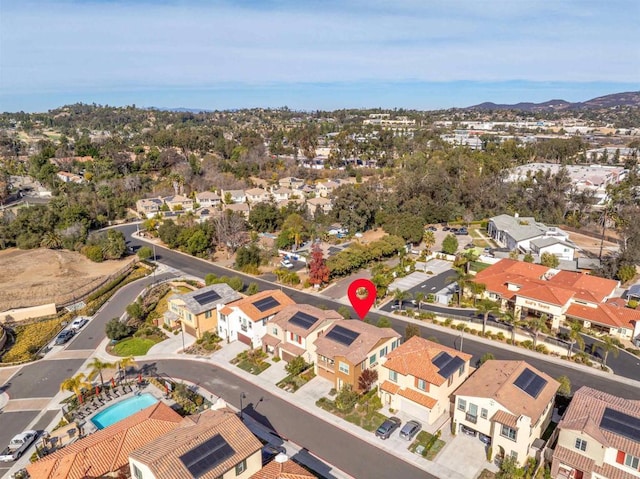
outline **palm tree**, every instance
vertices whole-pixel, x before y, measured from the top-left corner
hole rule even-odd
[[[86,377],[84,373],[80,373],[75,376],[67,378],[60,383],[60,391],[69,391],[75,393],[78,398],[79,402],[82,403],[82,396],[81,394],[83,389],[87,389],[91,387],[90,383],[86,382]]]
[[[425,299],[426,295],[425,294],[421,292],[417,292],[416,294],[415,292],[414,298],[417,303],[419,311],[420,309],[421,311],[421,304]]]
[[[62,247],[62,239],[59,234],[54,231],[50,231],[45,233],[41,242],[40,246],[44,248],[53,249],[58,249]]]
[[[499,306],[496,302],[486,299],[482,299],[476,306],[479,313],[483,314],[483,329],[482,331],[484,335],[486,331],[486,325],[488,318],[489,314],[494,313],[496,314],[500,312]]]
[[[113,368],[115,364],[107,362],[101,360],[100,358],[94,357],[92,361],[88,365],[91,369],[91,374],[99,373],[100,378],[100,384],[103,385],[104,383],[102,372],[104,369]]]
[[[571,321],[568,335],[570,344],[568,357],[571,358],[573,351],[573,346],[577,343],[580,350],[584,350],[585,343],[581,333],[582,331],[582,324],[577,321]]]
[[[431,253],[431,248],[435,245],[436,239],[434,233],[431,231],[427,230],[426,232],[425,230],[423,237],[423,241],[425,244],[425,248],[428,253]]]
[[[509,325],[511,329],[512,336],[511,340],[512,344],[515,344],[515,334],[516,328],[519,323],[519,318],[515,314],[515,312],[511,310],[504,311],[501,316],[501,319]]]
[[[603,359],[603,366],[606,366],[606,364],[609,353],[613,353],[614,357],[618,358],[619,354],[619,350],[618,345],[615,339],[608,335],[602,338],[602,343],[600,346],[603,350],[604,354]]]
[[[469,286],[473,296],[473,304],[475,308],[477,298],[478,296],[482,297],[486,290],[486,285],[483,283],[471,282]]]
[[[469,274],[462,268],[454,268],[456,275],[447,279],[451,279],[458,283],[459,288],[458,295],[458,306],[462,305],[461,304],[461,300],[464,295],[464,290],[466,286],[474,277],[473,275]]]
[[[527,322],[529,328],[533,334],[534,342],[534,349],[537,345],[538,338],[541,333],[547,333],[549,330],[547,323],[548,317],[545,313],[541,316],[536,316],[532,319]]]
[[[398,302],[399,306],[399,310],[402,310],[403,301],[409,298],[409,293],[405,291],[399,290],[401,289],[397,289],[393,291],[394,297],[394,299]]]
[[[137,363],[135,361],[133,356],[130,356],[123,358],[118,361],[118,368],[124,372],[124,378],[126,381],[127,373],[127,369],[130,367],[137,366]]]

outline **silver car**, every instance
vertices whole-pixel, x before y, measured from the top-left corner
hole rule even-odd
[[[420,423],[414,420],[410,420],[403,426],[399,434],[401,438],[406,440],[410,440],[421,430],[422,426]]]

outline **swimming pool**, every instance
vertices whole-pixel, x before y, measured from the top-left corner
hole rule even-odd
[[[148,393],[143,394],[126,399],[115,404],[102,411],[94,416],[91,421],[99,430],[109,426],[158,402],[158,400],[152,395]]]

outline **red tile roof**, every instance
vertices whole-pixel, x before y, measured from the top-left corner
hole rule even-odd
[[[566,271],[560,271],[549,279],[549,283],[562,287],[572,289],[576,291],[584,290],[595,297],[599,303],[609,296],[614,292],[618,285],[617,281],[611,280],[590,275],[585,273],[581,273]]]
[[[566,313],[567,317],[576,318],[611,327],[619,328],[634,329],[634,324],[640,320],[640,311],[629,308],[616,306],[616,304],[606,303],[601,304],[594,308],[577,304],[573,304],[568,308]]]
[[[266,318],[279,312],[289,305],[295,304],[294,301],[283,292],[279,290],[267,290],[228,304],[227,307],[234,309],[239,309],[250,319],[254,322]],[[255,302],[272,296],[279,304],[271,309],[264,311],[258,310],[254,305]]]
[[[265,466],[258,472],[252,475],[250,479],[315,479],[318,477],[309,472],[301,466],[290,460],[283,462],[279,462],[274,459]]]
[[[387,380],[380,386],[381,390],[383,390],[392,394],[396,394],[400,389],[400,386],[391,382]]]
[[[574,296],[575,292],[566,289],[555,287],[545,284],[527,284],[518,291],[516,295],[523,297],[559,306],[563,306]]]
[[[41,479],[80,479],[88,477],[100,477],[128,465],[128,457],[131,452],[147,443],[176,429],[188,419],[184,419],[164,403],[160,402],[105,428],[100,430],[41,459],[26,467],[31,477]]]
[[[431,409],[437,404],[437,400],[425,394],[419,392],[412,389],[406,388],[402,388],[398,393],[399,395],[408,399],[427,408]]]

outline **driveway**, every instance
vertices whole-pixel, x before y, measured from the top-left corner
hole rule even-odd
[[[473,437],[459,432],[455,436],[451,436],[444,447],[436,457],[434,463],[450,468],[466,477],[473,478],[484,468],[497,472],[498,468],[493,463],[489,463],[486,459],[486,450],[487,446],[480,441],[477,436]]]
[[[421,272],[416,271],[404,277],[395,279],[389,286],[388,290],[392,292],[398,289],[401,291],[407,291],[417,286],[431,278],[432,276],[428,274]]]

